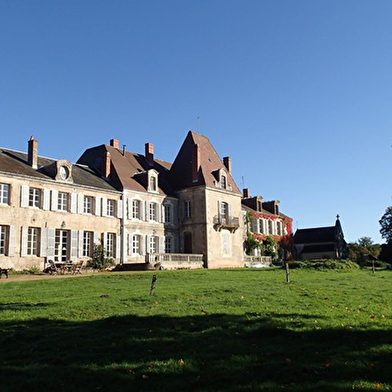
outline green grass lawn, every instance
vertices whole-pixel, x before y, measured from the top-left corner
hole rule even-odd
[[[277,269],[262,270],[184,271],[159,271],[154,298],[148,295],[153,273],[113,273],[86,277],[0,284],[0,391],[238,391],[345,391],[356,389],[367,391],[392,389],[392,271],[379,271],[374,275],[368,271],[351,272],[292,270],[290,284],[285,284],[285,271]]]

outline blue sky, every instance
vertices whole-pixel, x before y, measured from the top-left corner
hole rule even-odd
[[[265,200],[280,199],[282,211],[294,218],[294,228],[332,225],[339,212],[347,241],[354,241],[363,236],[369,236],[381,243],[378,221],[387,207],[392,204],[392,148],[392,1],[351,0],[191,1],[82,1],[0,0],[0,146],[26,151],[28,138],[33,134],[39,141],[39,154],[75,161],[86,148],[117,138],[131,151],[143,152],[145,141],[155,144],[155,156],[165,160],[173,160],[189,129],[208,135],[221,157],[231,155],[234,176],[239,186],[249,187],[252,195],[262,195]]]

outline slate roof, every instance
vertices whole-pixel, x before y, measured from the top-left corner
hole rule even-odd
[[[324,227],[304,229],[297,229],[297,230],[294,236],[294,240],[296,244],[305,244],[320,243],[324,243],[328,242],[333,243],[335,240],[335,225],[330,227]]]
[[[124,156],[123,151],[112,146],[106,145],[101,145],[86,150],[79,159],[78,162],[100,170],[103,157],[109,152],[111,160],[111,169],[110,180],[115,187],[120,190],[124,189],[145,192],[146,188],[142,183],[140,175],[150,169],[154,169],[159,173],[158,180],[158,192],[164,195],[173,193],[170,183],[169,175],[170,163],[160,160],[154,158],[154,163],[151,167],[147,161],[144,155],[126,151]]]
[[[12,175],[20,175],[34,178],[38,180],[55,180],[41,169],[57,161],[58,160],[38,156],[37,163],[38,169],[33,169],[28,163],[27,157],[28,157],[27,153],[20,152],[8,149],[0,148],[0,171]],[[108,183],[98,174],[93,170],[87,167],[73,163],[72,168],[72,172],[73,184],[78,185],[100,188],[101,189],[115,191],[115,188]]]
[[[334,252],[335,250],[335,245],[333,244],[320,244],[318,245],[305,245],[301,253],[303,254],[306,253],[313,253],[330,252]]]
[[[207,137],[193,131],[189,131],[172,166],[170,171],[172,183],[176,190],[194,186],[205,185],[209,187],[214,187],[217,180],[215,176],[217,171],[224,169],[227,173],[227,184],[231,186],[232,192],[240,194],[241,193],[234,180],[223,163],[215,149]],[[197,183],[192,181],[192,164],[193,146],[198,143],[200,155],[200,169]]]

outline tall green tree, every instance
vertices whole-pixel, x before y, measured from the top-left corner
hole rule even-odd
[[[384,238],[388,243],[392,241],[392,208],[391,206],[386,209],[386,210],[384,214],[379,221],[379,223],[381,227],[380,231],[382,238]]]

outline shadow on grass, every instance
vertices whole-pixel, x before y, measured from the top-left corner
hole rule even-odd
[[[47,307],[48,305],[41,302],[36,302],[38,303],[0,303],[0,312],[3,311],[7,310],[17,311],[21,311],[37,307]]]
[[[347,391],[356,386],[364,391],[374,390],[375,383],[388,384],[392,383],[391,362],[392,335],[390,330],[365,331],[325,329],[302,331],[292,331],[279,315],[269,318],[262,318],[252,314],[238,316],[232,315],[211,314],[199,316],[177,318],[160,316],[150,317],[124,316],[89,322],[71,322],[43,319],[24,322],[0,322],[1,391],[131,391],[275,391],[283,388],[292,391]],[[298,323],[302,315],[294,315]]]

